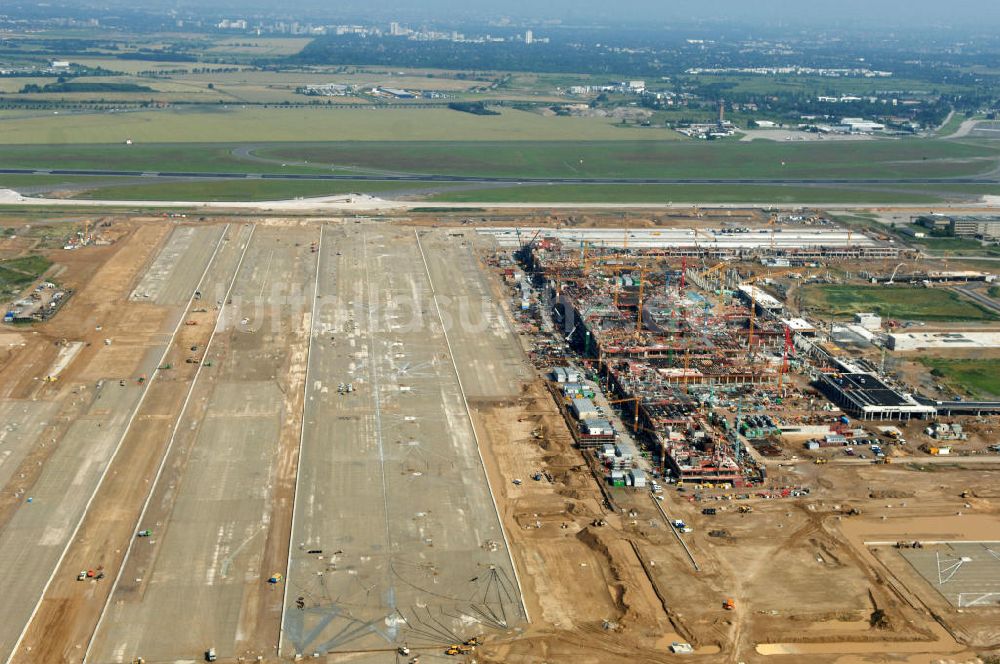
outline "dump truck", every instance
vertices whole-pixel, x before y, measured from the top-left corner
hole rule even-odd
[[[731,598],[727,598],[723,603],[723,608],[726,610],[735,610],[735,601]]]
[[[284,576],[280,573],[275,572],[268,579],[268,583],[275,584],[279,583]]]

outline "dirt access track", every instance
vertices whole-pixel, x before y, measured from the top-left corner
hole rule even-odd
[[[490,249],[471,227],[396,224],[350,219],[265,218],[196,222],[119,218],[123,232],[112,246],[50,252],[74,295],[59,315],[43,325],[0,330],[0,559],[10,571],[0,625],[0,659],[17,662],[196,662],[212,646],[222,661],[292,661],[297,655],[329,662],[395,663],[404,643],[425,661],[444,660],[447,646],[478,635],[485,645],[449,661],[598,664],[630,661],[779,662],[969,661],[1000,646],[1000,609],[987,605],[958,609],[890,543],[901,539],[990,540],[998,514],[1000,471],[994,467],[822,466],[799,464],[775,470],[772,483],[812,486],[808,498],[745,501],[749,514],[721,495],[669,493],[660,504],[647,492],[602,488],[573,441],[551,393],[529,362],[505,312],[510,294],[484,263]],[[686,551],[665,521],[669,516],[691,524]],[[691,642],[696,654],[679,657],[668,653],[672,642]]]

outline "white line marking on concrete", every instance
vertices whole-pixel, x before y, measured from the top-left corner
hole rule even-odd
[[[378,295],[370,277],[367,247],[367,234],[362,230],[362,241],[363,255],[362,259],[364,278],[368,287],[368,338],[370,362],[369,363],[375,409],[376,438],[378,450],[383,493],[386,537],[386,542],[390,557],[393,555],[393,543],[389,521],[388,493],[385,469],[385,455],[382,429],[380,387],[377,367],[378,363],[375,352],[375,322],[374,312],[378,304]],[[394,597],[390,581],[390,598]],[[394,604],[391,608],[395,610]]]
[[[276,655],[280,656],[283,645],[286,607],[288,602],[289,582],[291,571],[295,521],[301,481],[301,475],[300,471],[306,424],[306,411],[309,395],[310,361],[317,316],[318,288],[321,273],[323,238],[323,232],[326,227],[324,222],[320,227],[320,235],[316,255],[316,267],[314,279],[314,289],[307,347],[306,362],[303,390],[303,401],[298,454],[296,461],[296,476],[292,504],[292,511],[289,529],[289,540],[285,574],[283,586],[283,596],[279,621],[279,631]]]
[[[14,658],[38,611],[52,582],[59,571],[65,558],[89,512],[90,508],[115,460],[128,433],[159,371],[154,370],[138,400],[130,416],[111,456],[95,487],[85,505],[82,513],[64,547],[28,619],[5,660],[5,664],[9,664]],[[179,319],[156,366],[162,366],[173,344],[175,337],[183,325],[195,297],[193,292],[183,313]],[[197,290],[201,290],[201,284],[214,261],[222,245],[228,225],[220,235],[215,248],[201,276]]]
[[[513,558],[511,549],[487,471],[475,425],[461,379],[450,340],[440,307],[433,281],[422,245],[420,241],[419,231],[415,228],[414,233],[431,290],[432,297],[444,335],[450,358],[475,441],[486,483],[495,511],[518,589],[520,602],[526,621],[530,623],[530,617],[528,613],[516,564]]]

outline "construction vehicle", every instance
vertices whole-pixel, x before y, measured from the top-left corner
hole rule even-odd
[[[401,655],[406,656],[410,654],[410,650],[406,645],[402,645],[397,648],[397,652]]]
[[[735,601],[731,598],[727,598],[723,603],[723,608],[730,611],[735,609]]]
[[[452,646],[445,650],[445,655],[452,656],[456,656],[460,654],[461,654],[457,647]]]
[[[828,463],[828,459],[822,458],[819,458],[815,459],[814,463],[818,465],[826,464]]]
[[[738,510],[741,513],[751,513],[754,511],[753,510],[752,506],[746,505],[741,505]]]
[[[268,579],[268,583],[273,584],[277,584],[282,580],[283,576],[281,573],[276,572],[271,575]]]

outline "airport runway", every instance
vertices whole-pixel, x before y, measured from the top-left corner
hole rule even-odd
[[[288,464],[281,443],[299,432],[291,413],[296,409],[288,400],[301,393],[301,352],[305,344],[301,291],[311,285],[315,256],[307,248],[317,234],[312,228],[240,228],[239,241],[232,244],[245,247],[233,274],[214,275],[229,287],[204,299],[206,306],[222,306],[214,346],[210,338],[203,360],[213,362],[200,381],[200,369],[185,403],[191,407],[182,413],[169,451],[138,529],[150,528],[154,534],[134,543],[88,652],[88,662],[131,662],[133,657],[144,656],[148,661],[195,659],[209,647],[215,647],[221,658],[252,657],[273,650],[281,591],[265,579],[282,568],[287,536],[275,538],[283,529],[275,489],[281,484],[281,468]],[[282,566],[275,570],[272,558],[282,558]],[[189,246],[185,255],[198,251],[197,246]]]
[[[53,169],[1,168],[0,174],[52,176],[88,176],[107,177],[230,180],[356,181],[509,184],[550,184],[554,185],[575,184],[664,185],[925,185],[997,185],[1000,181],[997,177],[913,178],[819,178],[815,179],[797,178],[646,178],[545,178],[531,177],[525,178],[464,175],[420,174],[333,174],[251,173],[229,172],[140,171],[86,169]]]
[[[397,645],[437,650],[488,630],[509,630],[525,620],[519,588],[480,457],[461,382],[420,247],[412,230],[369,225],[324,227],[309,359],[301,456],[283,622],[282,655],[310,655],[315,652],[367,652],[366,662],[394,662]]]

